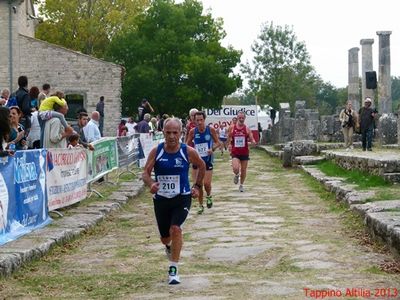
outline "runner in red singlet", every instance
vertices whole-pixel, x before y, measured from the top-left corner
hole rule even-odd
[[[252,133],[248,127],[244,124],[246,116],[243,112],[239,112],[237,116],[238,120],[236,124],[229,128],[228,137],[228,145],[229,145],[232,158],[232,167],[234,175],[234,183],[238,184],[240,178],[239,192],[244,192],[243,186],[246,176],[247,169],[249,157],[249,144],[256,144]]]

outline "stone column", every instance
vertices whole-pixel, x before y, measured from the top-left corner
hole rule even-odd
[[[378,31],[376,32],[379,37],[379,60],[378,91],[379,114],[392,113],[392,102],[391,91],[390,58],[390,37],[391,31]]]
[[[360,40],[360,44],[362,47],[362,97],[361,106],[363,106],[363,101],[366,97],[370,97],[373,101],[372,106],[374,106],[374,90],[366,88],[366,72],[373,71],[372,43],[373,44],[374,43],[374,39],[362,39]],[[358,107],[356,111],[358,111],[359,107]]]
[[[348,62],[348,100],[351,101],[353,108],[357,110],[357,112],[360,107],[360,103],[359,80],[359,63],[358,54],[359,50],[358,46],[353,48],[349,49]]]

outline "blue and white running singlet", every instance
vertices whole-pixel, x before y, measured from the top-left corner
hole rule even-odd
[[[209,126],[206,126],[206,127],[205,131],[201,133],[196,126],[194,133],[194,147],[202,159],[207,163],[213,162],[212,161],[212,155],[209,155],[208,152],[209,149],[212,149],[213,141],[211,133]]]
[[[189,181],[189,161],[187,151],[187,144],[181,144],[180,149],[175,153],[167,153],[164,149],[164,143],[159,143],[156,153],[156,160],[154,168],[156,181],[160,183],[159,190],[154,196],[155,199],[166,198],[172,198],[178,195],[190,195],[191,191]]]

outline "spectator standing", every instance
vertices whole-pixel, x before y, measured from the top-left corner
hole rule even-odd
[[[89,117],[88,116],[87,112],[83,111],[78,114],[78,120],[77,124],[73,126],[74,131],[79,135],[79,144],[88,149],[92,151],[94,150],[94,146],[87,142],[84,132],[83,128],[87,125]]]
[[[99,122],[99,129],[101,136],[105,136],[103,135],[104,121],[104,96],[101,96],[99,101],[96,106],[96,111],[99,112],[99,117],[100,115]]]
[[[73,133],[68,139],[68,149],[81,148],[82,148],[82,145],[79,144],[79,135],[77,133]]]
[[[364,107],[361,107],[359,111],[360,123],[360,127],[362,139],[362,145],[363,151],[372,151],[372,140],[375,123],[374,124],[374,119],[376,114],[376,110],[372,108],[371,109],[372,102],[371,98],[367,97],[364,101]]]
[[[46,122],[44,126],[44,130],[43,147],[46,148],[67,148],[67,139],[73,132],[71,127],[65,128],[62,124],[59,118],[52,118]],[[64,105],[60,105],[55,103],[53,107],[55,111],[61,114],[66,115],[68,111],[68,106],[65,101]]]
[[[30,100],[30,104],[31,110],[32,112],[36,110],[38,110],[39,106],[38,98],[39,92],[39,88],[36,86],[34,86],[30,88],[29,92]]]
[[[25,76],[20,76],[18,79],[18,84],[19,88],[18,89],[15,93],[17,104],[20,109],[22,113],[21,123],[25,129],[27,135],[31,127],[31,105],[29,93],[28,89],[28,78]]]
[[[91,120],[88,123],[83,129],[86,138],[88,143],[90,143],[98,140],[101,139],[101,134],[99,128],[99,123],[100,115],[98,111],[93,111],[91,116]]]
[[[47,98],[50,93],[50,84],[46,83],[42,85],[42,91],[39,93],[38,98],[38,104],[40,107],[41,102],[45,99]]]
[[[169,114],[163,114],[161,119],[159,120],[158,125],[158,131],[163,131],[164,125],[165,120],[170,117],[167,115]]]
[[[344,137],[345,146],[346,150],[354,149],[353,148],[353,134],[357,120],[357,116],[356,112],[352,109],[352,106],[351,101],[348,101],[345,108],[340,112],[339,117],[340,123],[341,121],[342,130]]]
[[[0,106],[7,106],[8,98],[9,100],[10,93],[9,89],[5,88],[1,91],[0,98]]]
[[[11,129],[10,124],[10,120],[9,115],[10,113],[8,108],[4,107],[0,107],[0,157],[8,156],[13,154],[15,152],[8,150],[7,140],[8,141]]]
[[[122,136],[122,133],[124,126],[125,128],[127,123],[126,120],[122,119],[120,122],[119,126],[118,124],[117,136]]]
[[[40,144],[41,130],[38,118],[38,111],[36,110],[32,112],[31,121],[31,129],[27,137],[28,148],[31,149],[38,149],[40,148]]]
[[[275,123],[276,114],[276,110],[272,107],[270,110],[270,116],[272,123],[273,126]]]
[[[149,122],[151,118],[151,115],[147,113],[147,114],[144,115],[144,119],[138,123],[137,124],[135,128],[135,130],[139,133],[149,133],[151,128],[150,127]]]
[[[153,116],[150,120],[149,124],[150,128],[150,131],[154,136],[157,132],[157,119],[154,117]]]
[[[129,118],[125,125],[127,127],[128,131],[127,135],[132,135],[136,133],[135,128],[136,124],[137,125],[134,121],[133,117],[129,117]]]
[[[19,107],[18,106],[14,106],[10,108],[10,128],[11,126],[9,141],[10,143],[15,144],[15,149],[18,150],[25,150],[26,148],[26,144],[25,131],[23,126],[20,122],[20,120],[22,113]]]
[[[143,99],[141,104],[142,105],[138,107],[138,122],[142,121],[144,118],[145,114],[150,114],[154,112],[154,110],[151,105],[149,101],[147,99]]]

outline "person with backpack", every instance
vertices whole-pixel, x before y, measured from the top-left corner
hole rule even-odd
[[[21,123],[25,129],[25,134],[27,135],[28,134],[31,127],[31,103],[28,88],[28,78],[25,76],[20,76],[18,79],[18,84],[19,88],[18,89],[15,93],[16,102],[22,113]]]

